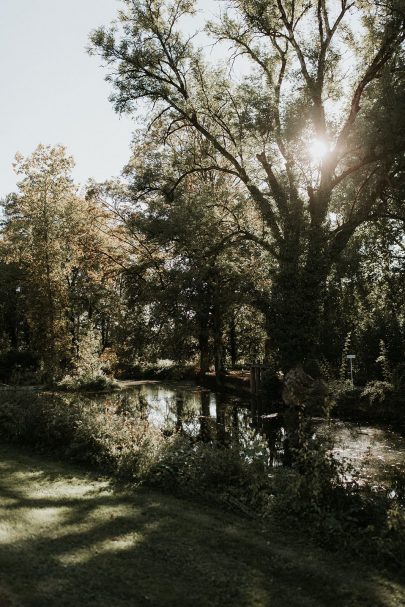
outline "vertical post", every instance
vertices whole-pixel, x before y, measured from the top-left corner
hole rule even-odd
[[[253,363],[250,369],[250,385],[251,393],[254,394],[256,393],[256,383],[255,366]]]
[[[260,367],[261,366],[257,365],[255,367],[255,393],[257,394],[258,390],[259,392],[260,382]]]
[[[350,372],[351,382],[352,386],[354,386],[353,375],[353,360],[355,359],[355,355],[351,354],[350,354],[346,356],[350,361]]]

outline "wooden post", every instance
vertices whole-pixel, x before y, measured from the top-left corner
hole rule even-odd
[[[250,368],[250,389],[252,394],[256,394],[259,392],[263,377],[263,373],[268,367],[266,364],[258,362],[259,363],[253,363]]]
[[[250,389],[252,394],[255,394],[256,392],[256,383],[255,366],[253,363],[250,369]]]
[[[260,384],[260,367],[259,365],[255,365],[255,393],[256,395],[259,390]]]

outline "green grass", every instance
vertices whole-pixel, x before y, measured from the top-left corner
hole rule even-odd
[[[194,606],[349,607],[353,606],[388,607],[405,604],[405,590],[400,581],[353,561],[343,561],[333,554],[314,547],[277,527],[264,528],[258,523],[149,490],[118,490],[107,480],[2,444],[0,448],[0,607],[89,607]]]

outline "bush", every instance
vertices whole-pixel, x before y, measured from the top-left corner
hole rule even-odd
[[[91,327],[85,327],[79,341],[79,346],[77,355],[74,360],[72,366],[71,373],[64,376],[56,385],[58,389],[69,391],[106,392],[116,389],[118,385],[115,381],[106,375],[105,370],[109,370],[110,364],[113,365],[114,355],[113,351],[105,351],[101,354],[100,338]]]
[[[366,398],[371,406],[378,405],[383,405],[392,395],[394,388],[393,384],[391,382],[375,380],[368,383],[365,387],[361,395],[362,397]]]
[[[274,470],[270,466],[270,453],[264,440],[252,432],[243,444],[234,443],[227,447],[218,443],[203,443],[182,435],[175,435],[167,440],[154,469],[155,475],[153,481],[160,486],[172,488],[174,484],[181,493],[201,496],[212,501],[216,501],[254,516],[265,516],[270,513],[274,497],[272,489]]]
[[[360,407],[361,394],[362,390],[360,388],[353,386],[350,380],[343,380],[335,380],[328,383],[327,407],[328,411],[336,410],[339,414],[351,416],[352,415],[359,411]]]
[[[375,561],[377,551],[379,560],[402,563],[405,556],[405,509],[394,483],[389,487],[364,485],[357,479],[353,469],[348,463],[336,461],[329,448],[315,439],[305,441],[295,457],[295,467],[276,476],[274,490],[277,498],[274,503],[274,513],[286,523],[303,527],[320,542],[340,548],[347,548],[363,556],[369,556]]]
[[[294,466],[287,477],[282,478],[283,483],[287,479],[287,484],[282,485],[281,498],[278,505],[291,516],[307,519],[318,530],[331,525],[331,519],[336,528],[340,527],[345,524],[353,496],[357,493],[358,487],[356,481],[352,479],[349,484],[345,479],[352,478],[352,470],[347,464],[337,461],[330,449],[317,438],[301,438],[301,445],[299,449],[295,449],[294,460]]]
[[[148,462],[153,463],[157,447],[163,443],[160,433],[146,422],[117,412],[117,405],[108,401],[101,403],[82,397],[50,393],[28,396],[21,393],[17,395],[7,395],[7,400],[0,406],[0,437],[11,442],[19,442],[36,447],[42,451],[53,452],[78,462],[89,463],[120,477],[144,479],[147,473]]]
[[[244,444],[233,445],[228,449],[214,442],[204,443],[180,433],[168,435],[151,424],[145,417],[141,401],[138,409],[128,406],[124,393],[119,402],[106,400],[101,403],[82,396],[72,396],[52,393],[28,395],[7,395],[7,400],[0,405],[0,439],[27,444],[46,452],[54,452],[75,461],[95,465],[120,478],[153,484],[177,490],[189,494],[198,495],[228,504],[233,501],[241,509],[251,508],[259,513],[258,505],[260,501],[266,502],[269,491],[270,470],[268,449],[263,440],[252,433]]]
[[[56,386],[58,389],[69,392],[81,391],[88,392],[110,392],[119,388],[118,383],[113,379],[108,377],[101,372],[94,375],[84,375],[80,376],[70,375],[66,375]]]
[[[142,361],[132,365],[119,365],[116,375],[121,379],[156,379],[173,381],[177,381],[189,379],[193,379],[197,377],[197,371],[194,365],[190,364],[176,362],[169,359],[160,359],[153,363]]]

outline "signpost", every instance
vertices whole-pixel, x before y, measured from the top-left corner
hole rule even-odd
[[[353,361],[356,357],[356,356],[352,354],[348,354],[350,355],[347,355],[347,359],[351,360],[350,361],[350,373],[352,386],[354,385],[353,380]]]

